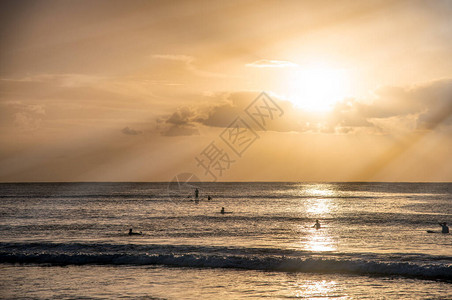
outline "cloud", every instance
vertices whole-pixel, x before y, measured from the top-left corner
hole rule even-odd
[[[199,112],[192,109],[188,107],[182,107],[168,117],[157,120],[161,134],[164,136],[182,136],[199,135],[199,131],[196,126],[196,123],[200,121],[201,115]],[[161,125],[164,128],[160,128]]]
[[[245,92],[222,92],[210,94],[208,101],[209,105],[195,108],[182,107],[172,114],[161,119],[157,122],[165,125],[162,134],[167,136],[169,131],[168,123],[175,132],[186,135],[189,134],[199,133],[193,130],[197,126],[202,126],[223,128],[228,126],[239,116],[243,118],[246,122],[255,127],[256,130],[261,130],[245,112],[246,108],[253,102],[260,93],[243,91]],[[267,124],[266,130],[283,132],[298,131],[305,131],[313,129],[315,125],[309,125],[309,121],[313,124],[311,116],[305,115],[293,106],[291,102],[279,98],[273,95],[271,98],[284,111],[284,117],[279,118],[275,118]]]
[[[128,127],[126,127],[122,129],[121,132],[126,135],[137,135],[142,134],[142,131],[135,130]]]
[[[160,93],[158,98],[152,93],[159,90],[140,80],[131,78],[86,76],[82,74],[33,74],[22,77],[0,78],[0,130],[7,127],[9,130],[38,129],[54,134],[72,128],[80,130],[96,122],[96,129],[105,128],[119,128],[118,132],[127,125],[133,128],[137,126],[143,129],[143,124],[164,111],[160,103],[173,99],[172,95]]]
[[[165,136],[171,137],[178,136],[184,136],[199,135],[199,130],[193,125],[173,125],[163,131],[162,130],[162,135]]]
[[[218,102],[223,101],[224,103],[212,106],[209,110],[206,118],[201,119],[201,123],[206,126],[215,127],[227,127],[233,120],[239,116],[243,118],[250,123],[254,123],[245,112],[246,108],[261,94],[256,92],[235,92],[227,94],[220,94]],[[266,130],[272,131],[285,132],[298,131],[300,132],[308,130],[309,125],[308,123],[313,121],[313,118],[294,106],[291,102],[283,99],[275,95],[271,95],[270,98],[279,106],[283,113],[282,117],[275,117],[272,119],[268,119],[268,123],[266,126]],[[263,130],[257,127],[256,130]]]
[[[257,95],[253,93],[243,92],[239,92],[235,93],[219,93],[211,95],[212,101],[210,102],[216,103],[207,109],[207,116],[204,118],[200,118],[200,123],[207,126],[214,127],[226,127],[238,116],[243,113],[246,107]]]
[[[187,107],[182,107],[177,111],[172,114],[166,121],[167,123],[175,125],[185,125],[194,120],[195,116],[196,115],[194,111]]]
[[[334,119],[337,125],[348,127],[365,127],[374,126],[386,132],[392,129],[397,130],[401,128],[401,126],[407,130],[432,130],[436,128],[441,129],[452,125],[452,79],[445,79],[428,82],[420,85],[408,87],[384,87],[376,91],[376,97],[371,101],[359,101],[355,99],[348,99],[336,104],[333,114]]]
[[[377,90],[373,99],[359,99],[349,98],[337,103],[332,111],[323,113],[311,113],[294,106],[291,102],[274,95],[271,97],[283,111],[285,115],[270,122],[266,130],[281,132],[323,133],[351,134],[361,132],[369,134],[383,134],[414,131],[419,130],[443,130],[452,128],[452,79],[444,79],[410,87],[385,87]],[[186,135],[193,134],[195,126],[220,127],[227,127],[238,115],[246,118],[245,109],[260,93],[252,92],[211,93],[208,106],[193,108],[182,108],[165,118],[165,123],[174,126],[173,132]],[[168,135],[169,130],[165,129],[164,135]]]
[[[274,60],[262,59],[251,63],[246,64],[245,66],[247,67],[266,68],[279,68],[294,67],[298,67],[298,65],[292,62],[288,61],[278,60]]]

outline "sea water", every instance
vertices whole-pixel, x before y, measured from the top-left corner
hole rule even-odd
[[[439,222],[452,223],[452,183],[191,183],[183,186],[170,183],[6,183],[0,186],[0,298],[144,298],[153,299],[298,298],[351,299],[355,298],[434,299],[452,299],[452,234],[442,234]],[[321,225],[319,231],[312,227],[317,219]],[[127,235],[130,228],[142,235]],[[199,198],[195,198],[194,189],[199,189]],[[227,213],[220,214],[222,206]],[[427,233],[429,229],[438,233]]]

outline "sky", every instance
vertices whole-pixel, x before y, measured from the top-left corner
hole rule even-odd
[[[452,181],[452,1],[224,1],[0,1],[0,182],[95,181],[171,181],[182,173],[193,174],[202,181]]]

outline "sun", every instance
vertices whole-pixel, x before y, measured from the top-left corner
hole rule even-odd
[[[348,73],[345,69],[339,69],[323,66],[316,66],[318,67],[298,68],[291,73],[287,78],[285,95],[294,105],[307,111],[316,112],[324,112],[332,109],[335,103],[343,99],[349,95],[350,85]]]

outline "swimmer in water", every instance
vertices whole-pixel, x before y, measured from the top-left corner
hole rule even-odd
[[[321,225],[320,226],[319,220],[316,220],[315,224],[311,227],[315,228],[316,230],[320,229]]]

